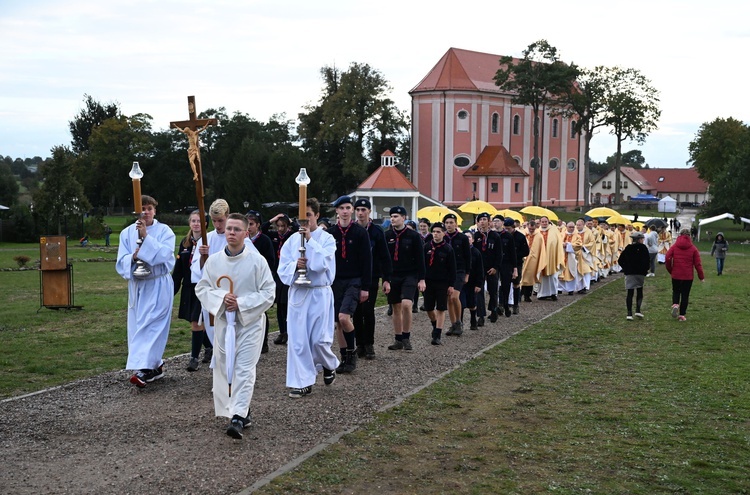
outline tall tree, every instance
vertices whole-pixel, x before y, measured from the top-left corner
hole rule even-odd
[[[565,105],[560,109],[563,115],[576,119],[574,129],[576,133],[584,135],[584,205],[590,205],[590,184],[592,180],[590,153],[590,144],[596,129],[605,125],[604,118],[605,109],[604,98],[606,79],[603,75],[604,67],[598,66],[592,70],[586,69],[580,69],[576,84],[571,86],[568,94],[564,97]]]
[[[693,165],[697,170],[700,177],[711,184],[716,183],[723,174],[725,168],[735,154],[743,148],[744,144],[750,140],[750,128],[742,122],[730,117],[726,119],[718,118],[711,122],[702,124],[698,131],[694,140],[689,143],[689,153],[690,157],[688,163]]]
[[[541,170],[539,158],[539,133],[540,111],[549,106],[560,105],[574,84],[578,73],[577,67],[573,64],[568,65],[560,60],[557,49],[544,40],[539,40],[529,45],[523,52],[523,58],[519,60],[507,55],[500,59],[500,66],[494,78],[496,84],[500,89],[512,93],[512,103],[531,106],[534,115],[533,128],[533,155],[532,166],[534,173],[534,184],[532,201],[534,205],[539,205],[541,194]]]
[[[650,81],[636,69],[606,68],[603,74],[606,81],[604,99],[606,110],[604,121],[611,129],[611,133],[616,137],[617,145],[615,168],[615,203],[621,203],[620,189],[621,185],[620,172],[622,152],[622,143],[625,139],[643,143],[648,134],[657,129],[657,123],[660,116],[658,90],[652,86]]]
[[[0,204],[7,206],[15,204],[18,197],[19,187],[10,166],[6,163],[0,161]]]
[[[52,160],[45,163],[42,168],[41,173],[43,180],[42,184],[33,196],[34,212],[39,218],[48,222],[48,228],[55,228],[58,234],[63,234],[63,225],[67,225],[69,219],[77,219],[91,207],[83,188],[73,175],[73,165],[75,161],[75,156],[67,147],[57,146],[52,149]],[[72,225],[77,225],[78,221],[72,221]]]
[[[750,181],[750,140],[744,140],[736,146],[721,170],[712,175],[711,201],[709,207],[710,214],[718,214],[729,212],[735,215],[735,221],[742,217],[750,217],[750,190],[747,186]]]
[[[403,114],[387,96],[391,88],[381,73],[366,64],[352,63],[346,71],[341,72],[335,67],[323,67],[320,72],[324,82],[323,94],[317,105],[306,106],[307,112],[299,114],[300,123],[297,129],[303,148],[317,158],[323,167],[329,188],[329,195],[336,195],[350,191],[364,178],[375,141],[381,143],[405,133],[407,124]]]
[[[69,123],[69,127],[72,137],[72,148],[75,153],[80,154],[89,151],[89,139],[95,128],[103,123],[106,119],[120,117],[120,109],[116,103],[101,104],[88,94],[84,94],[84,107]]]

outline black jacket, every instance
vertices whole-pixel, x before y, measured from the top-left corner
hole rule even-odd
[[[336,242],[336,279],[343,279],[360,278],[362,288],[370,288],[372,280],[372,256],[369,233],[356,222],[352,220],[348,227],[344,229],[337,223],[327,230],[334,238]]]
[[[394,276],[416,275],[419,281],[425,279],[425,265],[422,239],[419,233],[406,227],[397,232],[392,228],[385,232],[386,241],[392,262]],[[398,243],[398,251],[395,249]]]
[[[635,243],[626,246],[618,258],[618,263],[622,269],[625,275],[647,275],[650,268],[650,259],[648,249],[644,244],[639,243]]]

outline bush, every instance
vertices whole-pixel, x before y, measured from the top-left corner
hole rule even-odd
[[[24,267],[29,262],[31,258],[27,256],[23,255],[17,255],[19,256],[14,256],[13,259],[17,263],[19,267]]]
[[[104,230],[102,218],[94,216],[90,216],[85,222],[85,233],[89,235],[92,238],[104,238]]]

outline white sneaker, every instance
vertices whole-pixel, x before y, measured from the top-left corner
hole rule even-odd
[[[644,315],[642,313],[638,312],[636,312],[635,315],[635,317],[640,318],[644,318]]]
[[[633,316],[629,315],[627,315],[626,318],[628,321],[632,321],[634,319]]]

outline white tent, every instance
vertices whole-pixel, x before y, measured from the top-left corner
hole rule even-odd
[[[672,212],[676,212],[676,199],[669,197],[671,196],[667,196],[659,200],[658,205],[658,211],[661,212],[668,213]]]
[[[0,204],[0,210],[9,210],[9,208],[5,206]]]
[[[708,224],[725,219],[729,218],[730,219],[735,219],[734,215],[729,213],[726,213],[712,217],[699,220],[698,225],[698,229],[697,240],[700,241],[701,232],[701,228],[704,224]],[[740,217],[741,221],[744,223],[750,224],[750,220],[744,217]]]

